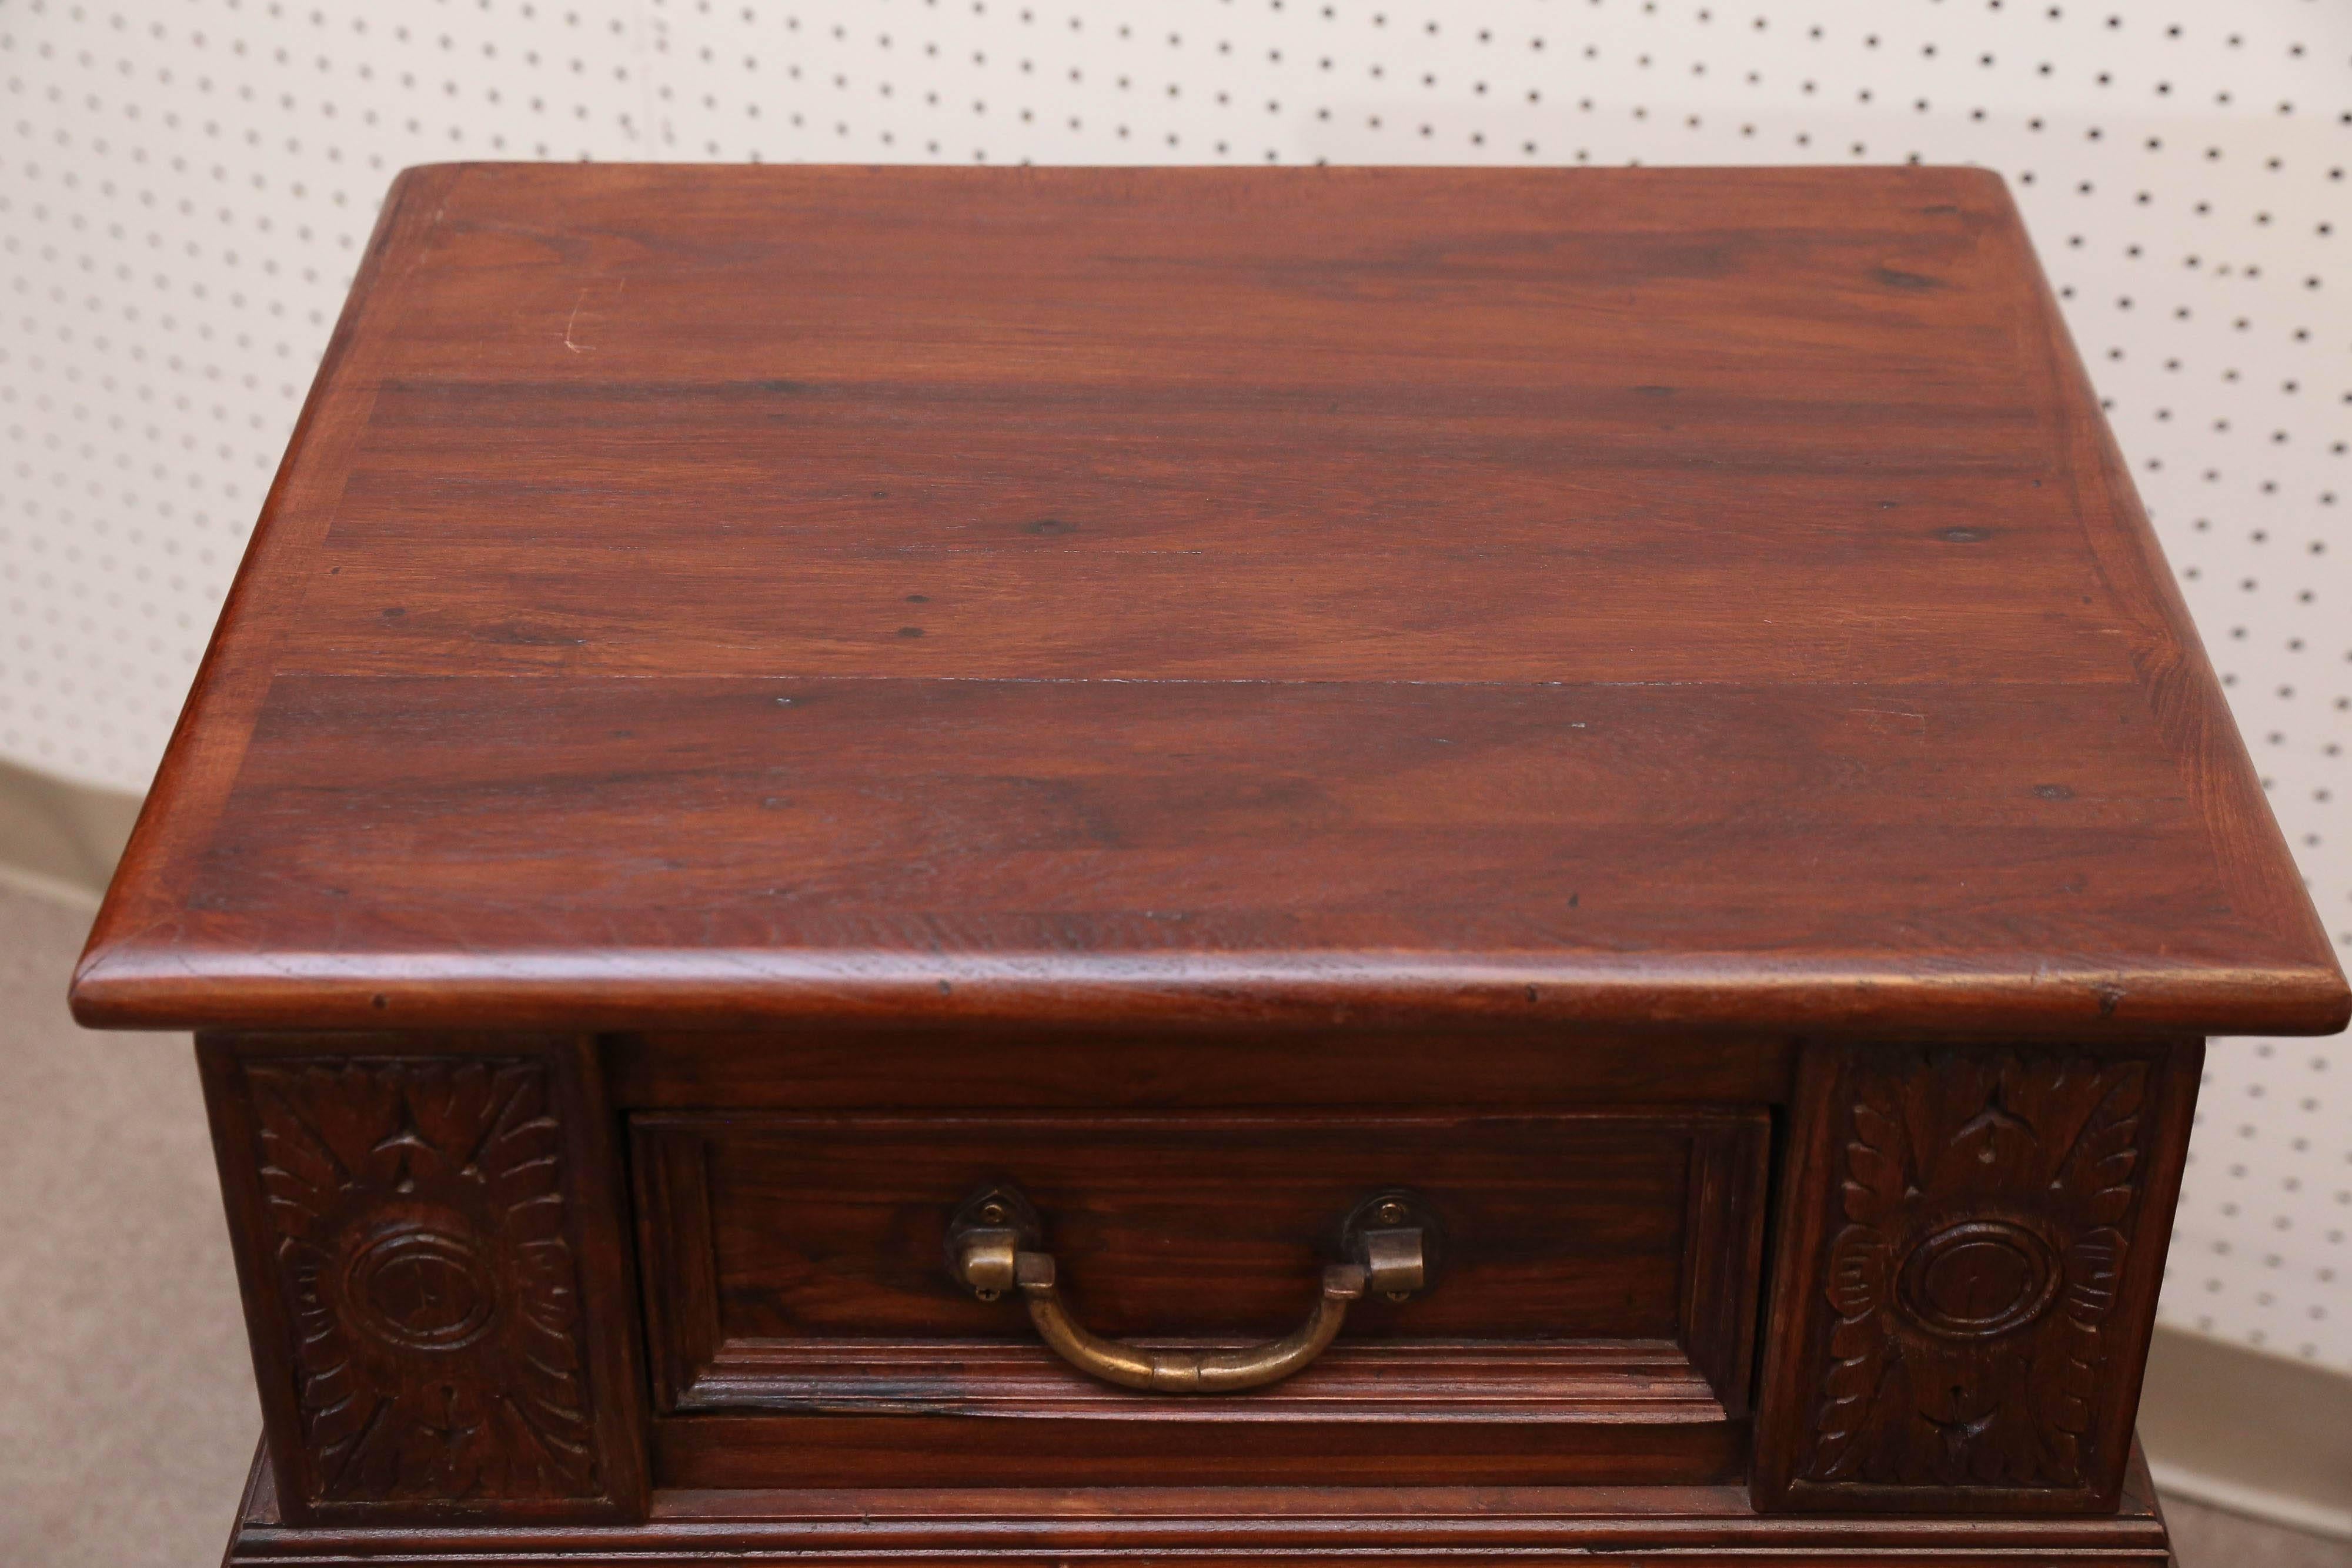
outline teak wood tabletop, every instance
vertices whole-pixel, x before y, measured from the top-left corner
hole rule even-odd
[[[1898,1030],[2280,1032],[2339,1027],[2347,993],[2003,190],[1978,171],[884,171],[481,165],[413,171],[395,188],[74,993],[79,1016],[104,1026],[740,1023],[844,1017],[1253,1024],[1349,1014]]]
[[[1422,1564],[1442,1553],[1912,1568],[2158,1568],[2169,1548],[2131,1432],[2207,1036],[2340,1029],[2349,996],[2003,187],[1972,170],[927,170],[452,165],[398,180],[74,986],[76,1016],[105,1027],[194,1028],[267,1430],[229,1563],[1050,1568],[1074,1553]]]

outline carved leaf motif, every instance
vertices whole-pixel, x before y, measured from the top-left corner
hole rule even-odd
[[[1864,1098],[1853,1107],[1853,1135],[1847,1146],[1847,1179],[1843,1187],[1843,1212],[1849,1220],[1866,1225],[1878,1222],[1897,1209],[1910,1183],[1900,1120],[1894,1114]]]
[[[1853,1473],[1873,1450],[1871,1425],[1887,1374],[1887,1339],[1873,1322],[1888,1299],[1892,1261],[1888,1240],[1879,1223],[1899,1211],[1911,1185],[1903,1122],[1893,1107],[1858,1096],[1853,1111],[1853,1134],[1845,1148],[1846,1178],[1842,1188],[1843,1211],[1850,1221],[1832,1241],[1827,1293],[1838,1319],[1831,1333],[1831,1362],[1817,1422],[1816,1469],[1828,1478]]]
[[[248,1063],[245,1073],[256,1111],[261,1183],[275,1232],[278,1277],[296,1333],[293,1370],[313,1497],[341,1500],[585,1498],[600,1496],[579,1309],[579,1270],[567,1228],[562,1181],[562,1130],[553,1114],[547,1067],[531,1060],[404,1059],[377,1061]]]
[[[1958,1487],[2077,1488],[2092,1471],[2093,1422],[2108,1355],[2105,1327],[2116,1307],[2141,1159],[2147,1064],[2041,1051],[1953,1051],[1892,1052],[1857,1062],[1852,1072],[1836,1211],[1846,1222],[1829,1243],[1822,1291],[1834,1315],[1826,1320],[1813,1436],[1799,1477],[1815,1482]]]
[[[2132,1062],[2130,1070],[2117,1073],[2106,1094],[2069,1149],[2056,1180],[2086,1211],[2106,1224],[2118,1222],[2128,1208],[2135,1191],[2133,1177],[2140,1156],[2137,1140],[2146,1086],[2145,1066]]]

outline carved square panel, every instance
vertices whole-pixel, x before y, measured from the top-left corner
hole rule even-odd
[[[208,1049],[207,1074],[224,1134],[219,1141],[280,1490],[293,1507],[323,1517],[416,1516],[598,1517],[642,1489],[635,1443],[612,1440],[635,1388],[597,1364],[614,1327],[591,1317],[629,1304],[585,1241],[614,1226],[612,1209],[583,1166],[582,1150],[598,1143],[568,1094],[567,1062],[547,1056],[264,1056],[226,1061]]]
[[[2122,1478],[2200,1051],[2195,1044],[2138,1052],[2065,1048],[1817,1047],[1804,1071],[1758,1453],[1757,1495],[1764,1506],[1866,1510],[2093,1511],[2112,1506]]]

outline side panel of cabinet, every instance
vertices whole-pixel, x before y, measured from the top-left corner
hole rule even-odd
[[[390,1525],[621,1520],[643,1517],[647,1488],[642,1371],[614,1118],[603,1098],[594,1047],[585,1040],[207,1036],[198,1046],[273,1465],[289,1521]]]
[[[2203,1053],[2200,1040],[2129,1047],[1936,1047],[1858,1043],[1809,1047],[1801,1068],[1783,1191],[1753,1485],[1759,1507],[1774,1511],[2006,1514],[2112,1511],[2119,1497]]]

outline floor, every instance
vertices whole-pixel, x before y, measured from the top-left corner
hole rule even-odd
[[[14,1568],[208,1568],[215,1563],[260,1428],[192,1053],[185,1036],[94,1035],[74,1028],[62,998],[89,912],[0,887],[0,1561]]]
[[[89,1034],[74,1028],[62,1005],[66,982],[89,913],[0,884],[0,1562],[11,1568],[212,1568],[259,1430],[197,1085],[185,1037]],[[2167,1501],[2183,1568],[2352,1568],[2352,1543],[2326,1541],[2173,1499]]]

